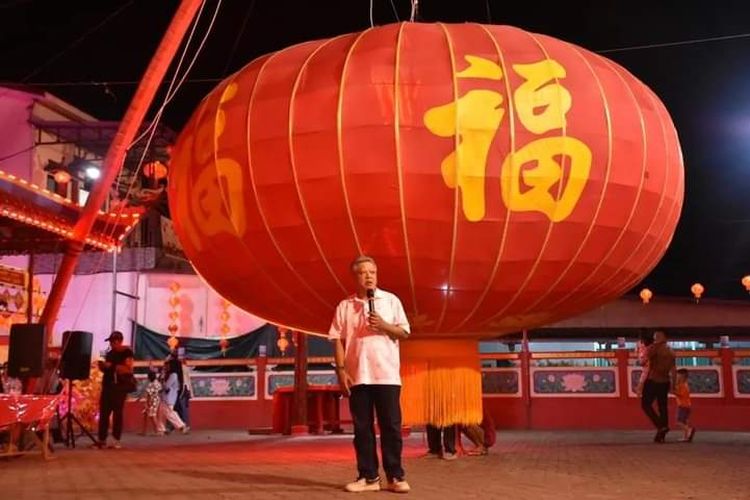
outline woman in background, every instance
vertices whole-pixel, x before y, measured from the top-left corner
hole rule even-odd
[[[175,359],[170,359],[166,365],[166,370],[160,409],[161,423],[162,428],[165,420],[169,421],[174,428],[184,433],[188,432],[186,426],[174,409],[180,390],[180,375],[181,369],[179,361]]]

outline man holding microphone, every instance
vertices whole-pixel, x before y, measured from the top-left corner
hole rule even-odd
[[[342,391],[350,398],[350,407],[354,428],[354,445],[357,457],[358,479],[344,487],[348,492],[378,491],[381,487],[373,417],[373,409],[377,416],[381,437],[381,450],[383,466],[387,480],[386,488],[392,492],[407,493],[411,488],[405,480],[401,460],[402,448],[400,394],[401,384],[400,373],[399,340],[408,338],[410,328],[401,301],[393,294],[377,288],[377,265],[372,257],[360,256],[351,264],[351,270],[356,286],[356,293],[338,304],[329,333],[329,338],[335,342],[336,371]]]

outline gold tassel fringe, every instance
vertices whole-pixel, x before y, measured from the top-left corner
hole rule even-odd
[[[404,425],[431,424],[440,427],[456,424],[468,425],[482,422],[482,402],[481,373],[477,339],[438,339],[410,340],[401,342],[402,390],[401,401]]]

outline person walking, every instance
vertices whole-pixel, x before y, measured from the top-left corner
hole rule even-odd
[[[654,333],[654,342],[648,349],[647,357],[648,373],[647,378],[643,385],[641,401],[642,408],[657,430],[653,440],[657,443],[664,443],[666,435],[669,431],[668,422],[668,397],[671,387],[675,387],[676,371],[675,355],[667,343],[667,337],[664,331],[659,330]],[[658,414],[654,409],[654,401],[658,408]]]
[[[691,410],[691,402],[689,385],[688,383],[689,373],[687,369],[684,368],[677,370],[677,379],[676,384],[673,389],[673,392],[677,401],[677,420],[678,426],[683,430],[683,437],[678,441],[683,442],[692,442],[696,431],[695,427],[690,424]]]
[[[176,429],[183,433],[187,433],[187,429],[185,424],[174,409],[179,394],[180,388],[179,374],[181,370],[180,362],[176,359],[170,359],[166,364],[166,369],[165,378],[162,390],[162,396],[159,410],[160,422],[160,429],[164,429],[166,420]]]

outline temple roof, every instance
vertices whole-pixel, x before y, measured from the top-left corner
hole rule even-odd
[[[51,253],[61,252],[65,249],[62,244],[70,238],[74,227],[81,215],[83,208],[69,200],[36,185],[0,170],[0,254]],[[121,246],[124,239],[138,221],[144,209],[129,207],[115,213],[107,213],[100,211],[91,232],[86,240],[86,249],[111,251]]]

